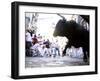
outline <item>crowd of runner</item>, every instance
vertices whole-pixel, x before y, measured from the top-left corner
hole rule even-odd
[[[42,38],[44,37],[39,34],[37,36],[36,34],[32,34],[28,31],[26,31],[25,38],[26,44],[25,42],[26,46],[26,50],[25,53],[26,51],[26,56],[37,57],[51,57],[62,56],[62,52],[63,50],[60,45],[59,46],[58,40],[54,41],[50,41],[49,39]],[[76,49],[76,47],[75,49],[72,45],[72,47],[67,49],[66,51],[66,55],[73,57],[81,57],[82,59],[83,55],[83,51],[81,47]]]

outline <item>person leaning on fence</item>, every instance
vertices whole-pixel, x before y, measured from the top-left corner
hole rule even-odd
[[[30,53],[30,48],[32,45],[32,39],[31,35],[27,29],[26,32],[25,36],[26,42],[26,56],[31,56]]]

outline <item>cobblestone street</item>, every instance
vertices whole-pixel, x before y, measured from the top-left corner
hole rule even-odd
[[[52,57],[26,57],[25,60],[25,68],[29,68],[40,67],[57,67],[70,66],[75,66],[88,65],[88,63],[84,62],[83,63],[83,59],[75,58],[74,58],[67,56],[62,57],[58,56],[54,58]]]

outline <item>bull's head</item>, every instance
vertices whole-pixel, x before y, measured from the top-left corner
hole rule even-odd
[[[55,30],[53,34],[53,36],[56,36],[54,37],[59,36],[65,36],[65,32],[64,31],[66,30],[64,30],[66,26],[66,20],[61,19],[61,21],[60,19],[56,25]]]
[[[56,25],[55,30],[53,36],[64,36],[68,38],[70,38],[72,34],[73,34],[76,29],[75,29],[77,24],[76,23],[75,21],[71,20],[72,21],[67,21],[63,19],[61,21],[60,19]]]

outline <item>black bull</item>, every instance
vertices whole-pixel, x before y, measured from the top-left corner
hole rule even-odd
[[[55,30],[53,34],[55,36],[62,36],[63,37],[64,36],[68,38],[68,43],[67,43],[63,52],[63,57],[66,53],[66,49],[72,46],[77,47],[75,48],[82,47],[83,48],[84,58],[83,56],[84,61],[87,61],[89,57],[89,30],[88,32],[85,28],[84,30],[84,26],[83,28],[80,24],[78,24],[74,21],[70,20],[72,21],[67,21],[63,19],[61,19],[61,21],[60,19],[56,25]]]

